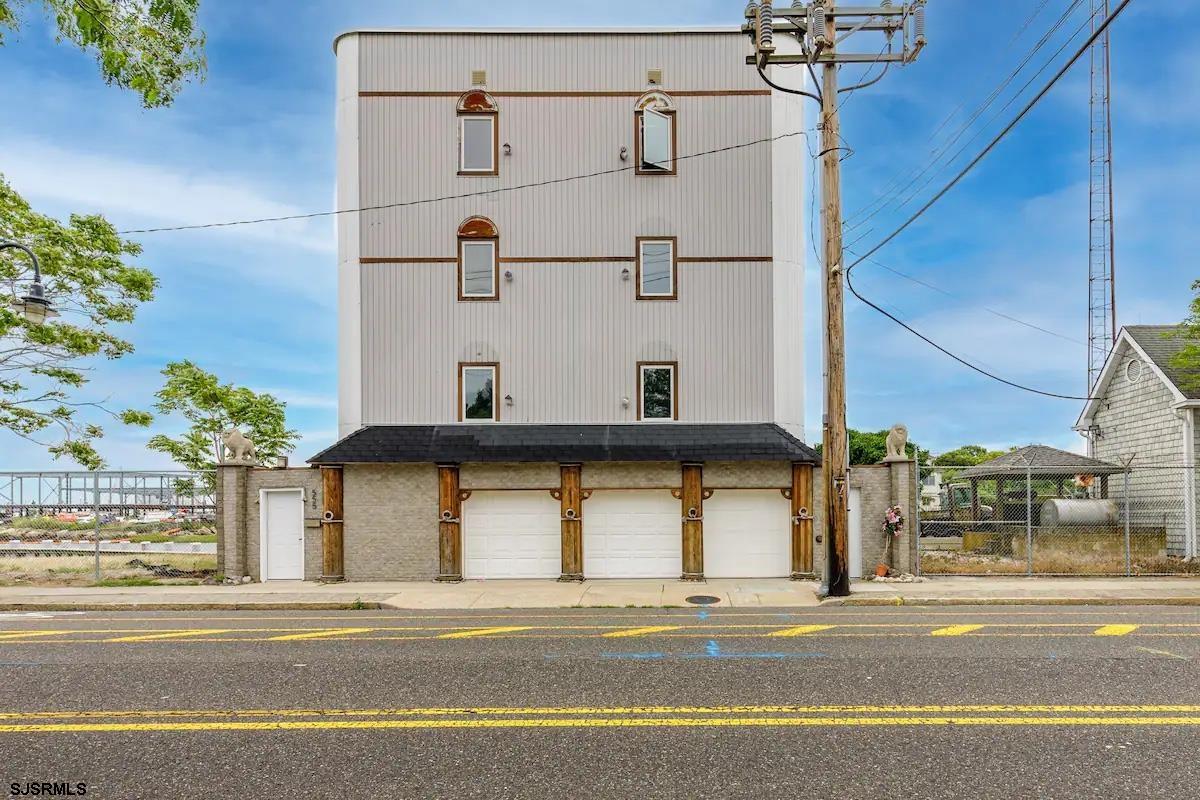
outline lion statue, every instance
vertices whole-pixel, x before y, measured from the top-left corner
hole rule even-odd
[[[253,443],[236,428],[231,428],[222,432],[221,439],[227,463],[254,463],[257,457],[256,449]]]
[[[898,423],[891,427],[885,441],[886,451],[885,462],[904,461],[909,460],[905,450],[908,439],[908,432],[905,425]]]

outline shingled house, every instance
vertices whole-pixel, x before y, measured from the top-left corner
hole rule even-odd
[[[1196,471],[1197,431],[1196,416],[1200,401],[1200,392],[1170,362],[1187,342],[1176,335],[1178,326],[1142,325],[1124,326],[1075,427],[1088,440],[1089,455],[1114,463],[1132,458],[1130,496],[1133,521],[1166,525],[1168,550],[1173,555],[1192,558],[1197,555],[1197,488]],[[1113,497],[1121,497],[1122,487],[1114,482]]]

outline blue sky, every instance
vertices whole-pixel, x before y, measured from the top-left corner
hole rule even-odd
[[[200,19],[209,36],[207,81],[188,86],[173,107],[145,112],[134,95],[104,86],[90,57],[59,44],[35,12],[0,52],[0,171],[44,213],[102,212],[124,229],[326,210],[333,204],[334,159],[332,38],[345,28],[410,26],[687,25],[740,23],[742,0],[577,3],[545,2],[319,2],[203,0]],[[1087,63],[1083,61],[973,175],[877,257],[880,262],[952,292],[950,298],[867,263],[855,272],[858,288],[928,334],[1005,376],[1052,391],[1081,394],[1086,374]],[[162,279],[158,296],[124,332],[138,348],[127,359],[97,364],[86,398],[148,408],[165,362],[187,356],[231,381],[276,393],[288,402],[290,423],[303,433],[296,461],[330,444],[336,433],[335,243],[330,220],[145,236],[141,261]],[[1191,200],[1200,171],[1200,46],[1187,34],[1188,4],[1135,1],[1114,28],[1114,129],[1119,324],[1173,322],[1185,314],[1199,241]],[[919,60],[845,102],[842,132],[854,152],[842,165],[847,219],[891,184],[924,165],[1070,3],[1050,0],[1021,36],[1016,34],[1042,0],[987,4],[960,0],[929,1],[930,45]],[[1003,446],[1037,441],[1078,449],[1081,440],[1070,430],[1080,404],[1019,393],[962,369],[847,295],[849,423],[868,430],[906,421],[913,438],[939,452],[967,442]],[[820,323],[815,261],[810,260],[808,301],[809,429],[820,436]],[[114,467],[167,467],[162,456],[144,450],[147,431],[110,426],[100,450]],[[888,207],[847,237],[867,247],[889,232],[952,173],[943,169],[905,208]],[[0,431],[0,469],[53,467],[55,462],[38,448]],[[982,132],[957,163],[971,156],[1014,112],[1020,102],[989,123],[1009,94],[1005,94],[958,143]],[[1008,314],[1062,334],[1055,337],[1006,321],[985,309]],[[1060,35],[1033,60],[1036,69],[1066,38]],[[1080,12],[1065,27],[1072,32],[1085,20]],[[164,419],[155,430],[178,429]]]

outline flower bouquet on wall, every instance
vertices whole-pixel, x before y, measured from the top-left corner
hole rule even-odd
[[[905,520],[901,506],[897,505],[890,507],[886,510],[882,527],[886,540],[885,556],[886,562],[877,566],[875,574],[879,577],[884,577],[888,575],[894,563],[894,548],[896,539],[902,534]]]

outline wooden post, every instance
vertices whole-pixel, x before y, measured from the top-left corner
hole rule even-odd
[[[702,463],[683,463],[682,468],[682,489],[680,494],[682,514],[682,557],[683,573],[680,580],[691,581],[700,581],[704,579],[703,570],[703,509]]]
[[[560,464],[560,488],[558,494],[561,506],[561,570],[560,581],[583,581],[583,541],[581,464]]]
[[[323,500],[322,531],[323,552],[321,582],[339,582],[345,580],[344,567],[343,476],[343,468],[339,466],[321,466],[320,471],[322,480]]]
[[[822,220],[824,240],[825,359],[825,422],[823,436],[823,480],[827,550],[826,566],[828,578],[827,592],[831,596],[846,596],[850,594],[848,535],[849,460],[846,415],[844,326],[843,299],[844,271],[840,177],[840,162],[844,157],[844,148],[839,133],[838,63],[831,60],[825,64],[823,75],[821,132],[822,172]],[[836,18],[828,14],[826,21],[830,31],[835,30]],[[832,60],[834,49],[832,45],[826,49]]]
[[[461,511],[462,504],[459,483],[459,468],[457,464],[438,464],[439,508],[439,574],[436,580],[446,582],[457,582],[462,580]]]
[[[792,464],[792,481],[790,494],[792,523],[791,528],[791,576],[793,580],[812,577],[813,569],[813,464],[796,462]]]

